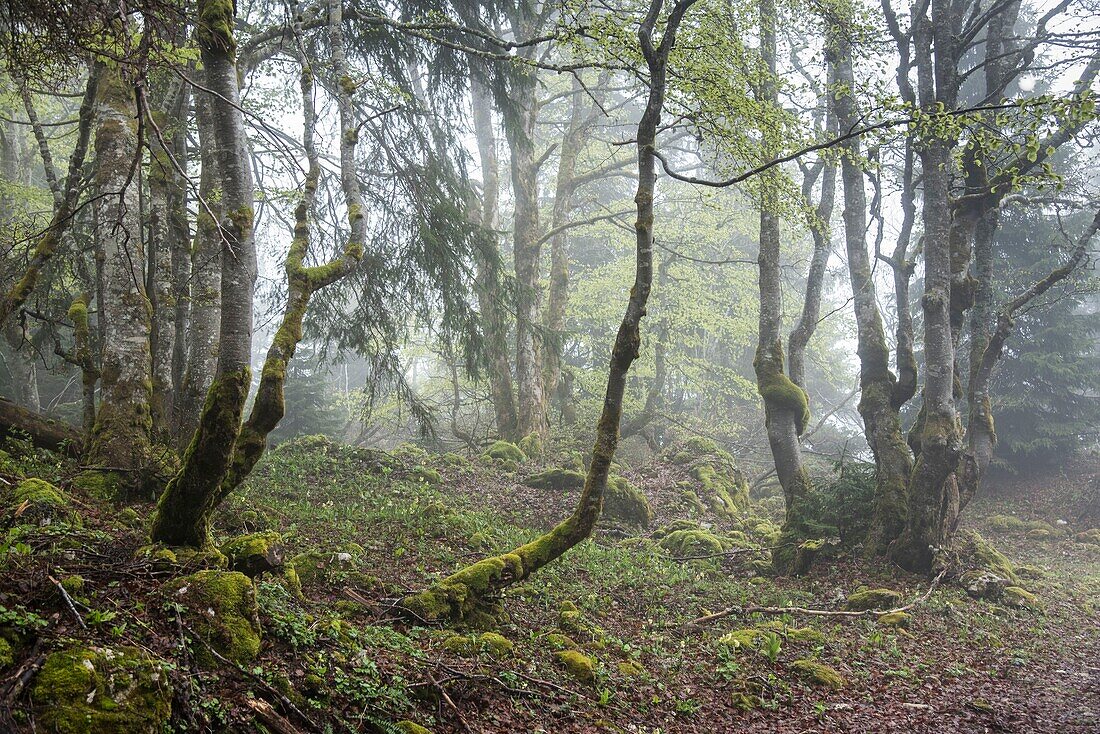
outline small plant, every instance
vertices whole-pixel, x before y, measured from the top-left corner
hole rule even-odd
[[[605,687],[600,689],[599,693],[599,697],[597,700],[597,705],[607,707],[611,702],[615,694],[609,689]]]
[[[764,636],[762,646],[760,652],[774,665],[777,661],[782,648],[782,637],[774,632],[769,632]]]

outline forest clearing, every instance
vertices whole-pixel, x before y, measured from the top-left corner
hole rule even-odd
[[[1100,733],[1100,146],[1100,23],[1095,0],[389,0],[15,0],[0,7],[0,731],[22,734],[371,733],[1007,732]]]

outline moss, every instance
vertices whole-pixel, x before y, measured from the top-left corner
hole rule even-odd
[[[227,558],[229,568],[252,577],[281,568],[283,564],[282,534],[272,531],[262,531],[232,538],[221,545],[220,550]]]
[[[892,590],[879,588],[880,589],[869,589],[855,592],[848,597],[845,603],[845,609],[851,611],[884,610],[892,609],[900,605],[902,597],[900,593]]]
[[[609,477],[604,498],[603,516],[622,521],[634,526],[648,527],[653,518],[653,512],[647,497],[623,477],[619,476]]]
[[[801,678],[815,685],[819,685],[838,690],[844,687],[846,683],[842,675],[830,666],[813,659],[800,659],[790,663],[790,668]]]
[[[681,557],[721,553],[727,549],[728,541],[724,542],[722,538],[709,531],[698,529],[672,531],[658,542],[660,546],[676,557]]]
[[[557,633],[549,633],[542,638],[552,650],[557,651],[571,649],[578,649],[579,645],[571,638],[563,634]]]
[[[1094,528],[1078,533],[1074,536],[1074,540],[1078,543],[1086,544],[1100,547],[1100,528]]]
[[[453,654],[465,657],[471,657],[477,654],[478,650],[478,645],[474,637],[462,635],[452,635],[444,640],[443,645],[443,649]]]
[[[171,582],[165,589],[170,600],[183,604],[192,611],[194,620],[193,630],[224,657],[239,664],[248,664],[257,658],[261,642],[261,634],[255,590],[250,579],[240,572],[207,570]],[[215,661],[203,645],[194,652],[201,665],[213,666]]]
[[[78,575],[70,575],[61,579],[60,583],[67,593],[71,595],[76,595],[82,593],[85,586],[85,582],[82,576]]]
[[[439,485],[442,481],[442,476],[439,471],[432,468],[418,465],[410,473],[411,478],[423,484],[432,485]]]
[[[794,414],[796,421],[796,430],[798,435],[802,435],[808,426],[810,419],[810,414],[807,396],[804,390],[779,371],[758,372],[758,390],[766,403],[775,405],[789,411]]]
[[[591,684],[595,682],[596,669],[595,662],[592,658],[576,650],[565,650],[555,653],[555,659],[571,677],[582,683]]]
[[[1018,586],[1009,586],[1004,589],[1002,600],[1006,605],[1019,608],[1023,607],[1040,609],[1041,605],[1038,596]]]
[[[0,669],[10,666],[14,661],[13,649],[7,639],[0,637]]]
[[[632,660],[617,663],[617,669],[620,675],[624,677],[631,678],[642,676],[646,673],[645,669],[639,662]]]
[[[143,521],[140,515],[132,508],[126,507],[121,510],[116,517],[119,522],[127,527],[134,528],[139,527]]]
[[[91,497],[104,500],[116,500],[125,494],[126,486],[118,473],[92,469],[82,472],[74,477],[71,483],[72,487]]]
[[[585,626],[583,623],[583,614],[573,602],[566,600],[561,603],[559,607],[558,623],[561,628],[567,630],[576,632],[585,631]]]
[[[899,628],[904,628],[909,626],[911,619],[911,615],[903,611],[896,611],[883,614],[878,617],[878,623],[887,626]]]
[[[404,734],[432,734],[431,730],[428,729],[410,720],[404,720],[396,722],[395,727]]]
[[[492,632],[484,632],[477,638],[483,649],[492,657],[496,659],[501,659],[511,655],[514,647],[513,643],[502,635]]]
[[[515,444],[504,440],[497,440],[486,450],[482,456],[493,460],[508,461],[518,464],[523,463],[527,458],[523,451]]]
[[[62,734],[143,734],[162,731],[170,718],[172,694],[165,666],[138,649],[130,647],[108,648],[77,647],[52,653],[47,657],[35,680],[33,699],[38,710],[37,720],[46,730]]]
[[[79,524],[79,517],[73,509],[69,500],[59,489],[48,482],[37,478],[25,479],[3,493],[2,498],[3,516],[7,524],[22,524],[45,525],[55,522],[66,522],[70,524]]]
[[[808,642],[817,643],[824,642],[826,638],[824,634],[817,630],[809,627],[803,628],[789,628],[783,631],[788,640],[799,642]]]
[[[528,458],[537,458],[543,455],[543,445],[541,437],[536,432],[532,432],[521,439],[518,445],[519,450]]]
[[[307,587],[320,581],[330,581],[338,573],[352,569],[359,555],[354,549],[346,549],[342,551],[321,551],[317,550],[307,551],[297,555],[288,562],[286,566],[293,569],[300,584]]]
[[[1022,531],[1027,528],[1027,523],[1023,520],[1014,516],[1001,514],[989,517],[986,524],[992,529],[999,532]]]
[[[578,471],[562,468],[552,468],[528,476],[523,482],[527,486],[542,489],[565,490],[578,490],[583,488],[586,478],[584,474]]]
[[[757,628],[744,628],[746,629],[734,630],[727,633],[718,639],[718,644],[729,648],[733,650],[753,650],[758,649],[766,634]]]
[[[1041,579],[1046,576],[1046,572],[1037,566],[1029,565],[1020,565],[1015,568],[1017,576],[1022,579],[1033,580]]]
[[[1014,566],[1008,559],[973,530],[965,530],[958,533],[955,544],[960,558],[969,566],[987,570],[1018,585],[1019,580],[1015,572]]]

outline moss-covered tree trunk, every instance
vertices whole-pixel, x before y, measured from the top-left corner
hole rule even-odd
[[[786,512],[779,545],[773,552],[774,566],[782,573],[804,573],[812,560],[812,553],[801,548],[801,543],[809,537],[805,506],[811,482],[803,465],[799,437],[806,427],[809,417],[806,393],[786,375],[782,341],[782,287],[780,261],[781,239],[779,216],[778,180],[771,171],[760,177],[759,251],[758,256],[760,300],[758,342],[753,363],[759,392],[764,402],[767,435],[778,478],[784,493]],[[766,105],[778,106],[778,92],[775,80],[776,62],[776,8],[773,0],[760,0],[761,52],[766,69],[758,85],[757,98]],[[769,160],[779,151],[778,131],[766,126],[762,131],[764,159]]]
[[[12,319],[3,326],[4,338],[9,349],[5,365],[9,372],[12,386],[18,403],[29,410],[35,412],[41,412],[41,405],[37,379],[37,367],[33,348],[26,336],[18,320]]]
[[[49,225],[37,240],[30,260],[23,274],[13,286],[0,297],[0,324],[6,322],[11,315],[17,311],[31,294],[45,265],[56,255],[66,235],[70,230],[79,199],[83,189],[83,169],[96,117],[96,105],[99,83],[104,67],[102,63],[96,62],[91,65],[79,113],[76,136],[60,198],[53,213]]]
[[[187,333],[186,364],[175,402],[174,429],[174,444],[182,450],[188,445],[197,427],[206,395],[212,383],[217,366],[221,304],[221,239],[218,225],[223,213],[222,194],[210,107],[210,96],[200,91],[194,97],[201,169],[199,182],[195,233],[190,255],[191,286],[189,327]]]
[[[668,16],[663,37],[658,45],[654,45],[652,35],[663,5],[662,0],[653,0],[638,33],[639,39],[649,72],[647,101],[637,131],[638,168],[635,278],[626,309],[613,346],[603,408],[598,422],[592,458],[579,502],[572,514],[546,534],[505,554],[485,559],[460,570],[423,591],[403,598],[401,605],[412,617],[424,621],[476,622],[504,588],[527,577],[565,553],[590,535],[600,515],[610,467],[618,444],[623,397],[629,368],[638,355],[641,341],[640,324],[645,312],[652,281],[656,136],[663,108],[668,60],[682,16],[695,0],[680,0]]]
[[[215,150],[218,156],[224,215],[220,226],[222,244],[221,303],[217,372],[205,402],[197,430],[183,458],[182,467],[162,494],[151,530],[153,542],[202,548],[210,546],[210,521],[222,482],[230,468],[250,384],[253,296],[256,273],[256,258],[253,235],[253,187],[244,117],[241,109],[235,54],[233,5],[222,0],[199,0],[196,37],[205,69]]]
[[[309,267],[305,265],[310,243],[310,217],[320,174],[320,167],[315,142],[316,114],[313,99],[314,72],[308,61],[301,57],[303,69],[300,77],[304,115],[303,146],[307,154],[308,169],[302,198],[296,208],[294,236],[285,265],[289,292],[284,315],[267,354],[253,406],[237,441],[231,466],[222,484],[215,504],[229,495],[250,473],[265,451],[267,437],[283,417],[285,411],[284,388],[287,368],[302,337],[303,322],[310,299],[315,292],[345,277],[362,258],[366,224],[355,159],[358,131],[353,101],[355,85],[346,61],[344,36],[342,28],[342,0],[329,0],[329,42],[339,118],[341,185],[344,192],[350,231],[342,257],[323,265]]]
[[[96,160],[95,186],[100,199],[97,206],[97,257],[102,285],[98,316],[104,324],[101,352],[101,402],[84,461],[91,467],[77,481],[104,494],[147,494],[154,488],[156,464],[152,446],[150,331],[150,305],[145,286],[145,258],[136,169],[140,164],[137,110],[132,85],[123,78],[120,66],[109,64],[99,85],[95,144]]]
[[[902,432],[899,409],[893,401],[897,380],[890,368],[890,350],[887,344],[866,242],[867,222],[867,200],[863,176],[861,141],[859,137],[852,137],[840,144],[844,207],[843,213],[847,258],[856,319],[861,397],[858,408],[864,424],[864,433],[876,461],[876,484],[871,528],[867,540],[867,551],[874,554],[884,553],[889,545],[900,533],[905,519],[907,484],[912,467],[912,458]],[[845,29],[830,28],[828,54],[835,68],[837,86],[831,95],[840,129],[849,130],[859,127],[859,114],[853,95],[855,84],[851,43]]]
[[[470,75],[471,106],[473,129],[478,150],[482,174],[482,192],[479,223],[491,239],[492,251],[476,253],[476,276],[475,289],[485,337],[485,350],[489,360],[488,378],[497,431],[502,438],[512,441],[519,441],[516,408],[507,338],[508,330],[504,308],[500,302],[499,275],[499,248],[497,235],[499,190],[499,165],[496,136],[493,129],[491,97],[475,73]]]

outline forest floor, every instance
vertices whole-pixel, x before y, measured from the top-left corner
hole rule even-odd
[[[152,504],[138,505],[136,515],[95,499],[69,495],[81,524],[16,525],[8,507],[6,540],[0,541],[0,639],[12,644],[8,660],[0,648],[0,711],[18,731],[50,731],[37,679],[50,651],[80,645],[99,650],[126,647],[168,663],[173,731],[421,731],[404,720],[436,732],[937,732],[1100,732],[1100,547],[1074,537],[1091,526],[1079,513],[1083,487],[1096,469],[1083,462],[1050,481],[1000,480],[968,510],[968,521],[1017,565],[1022,585],[1039,597],[1033,607],[974,600],[958,584],[944,583],[913,609],[907,627],[880,623],[875,614],[856,618],[809,615],[731,615],[697,627],[690,620],[734,605],[789,606],[836,611],[859,585],[895,590],[905,604],[927,592],[931,581],[841,550],[822,556],[809,576],[785,579],[763,574],[759,553],[747,552],[687,561],[675,560],[661,547],[611,527],[505,594],[497,637],[411,626],[394,615],[394,600],[485,554],[509,550],[569,514],[576,492],[525,487],[526,464],[514,474],[449,455],[381,454],[306,438],[273,450],[217,519],[218,539],[268,528],[280,532],[283,558],[296,557],[303,597],[277,571],[255,579],[263,642],[256,659],[241,665],[203,655],[193,633],[205,611],[173,602],[172,580],[196,571],[194,562],[140,553]],[[686,515],[667,465],[655,463],[624,474],[648,495],[656,517],[646,533]],[[9,487],[33,472],[65,488],[74,468],[39,452],[33,458],[7,460],[0,473]],[[560,651],[573,648],[594,664],[590,676],[566,670]],[[841,678],[814,677],[804,660],[825,664]],[[716,531],[735,532],[739,521],[708,519]],[[776,512],[774,499],[757,510]]]

